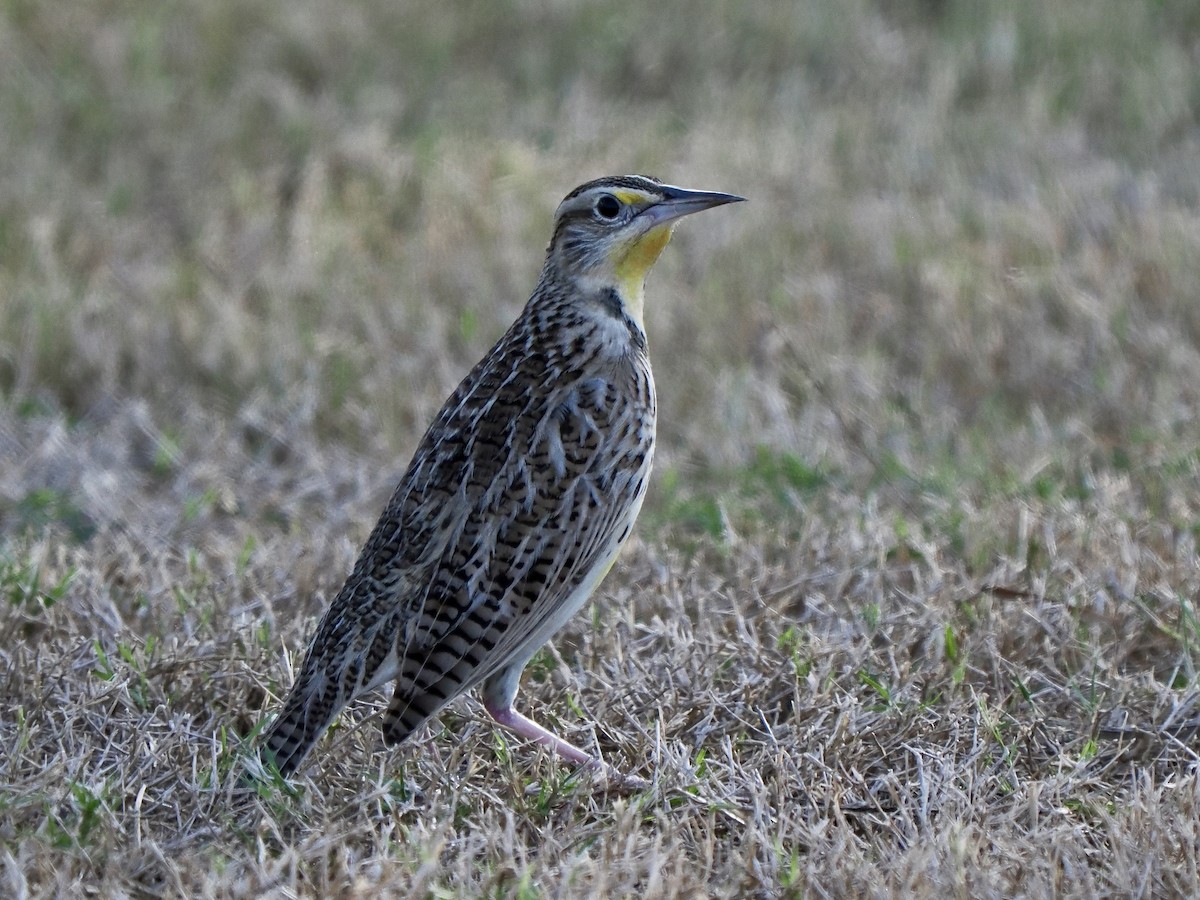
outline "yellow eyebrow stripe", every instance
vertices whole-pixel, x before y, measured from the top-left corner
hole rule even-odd
[[[645,201],[646,197],[644,193],[625,190],[616,190],[612,192],[615,197],[624,204],[629,205],[636,205]]]

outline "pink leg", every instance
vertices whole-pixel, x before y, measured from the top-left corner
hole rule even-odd
[[[519,736],[545,746],[561,757],[577,765],[598,768],[602,763],[581,749],[558,737],[532,720],[513,709],[511,705],[499,708],[485,705],[487,711],[497,723],[511,730]]]
[[[641,779],[626,775],[552,733],[532,720],[513,709],[511,703],[504,705],[485,702],[485,709],[497,723],[511,730],[519,736],[545,746],[561,757],[575,764],[601,770],[610,780],[623,787],[633,789],[643,789],[650,786]]]

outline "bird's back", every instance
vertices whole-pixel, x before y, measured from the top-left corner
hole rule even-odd
[[[290,772],[341,708],[352,699],[395,678],[398,683],[383,726],[388,743],[400,741],[454,697],[513,662],[523,661],[579,608],[627,538],[647,487],[654,441],[656,396],[641,328],[603,307],[557,300],[550,284],[452,394],[424,437],[347,582],[326,613],[283,710],[268,734],[267,745],[282,773]]]

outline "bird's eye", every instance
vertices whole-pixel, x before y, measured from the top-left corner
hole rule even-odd
[[[616,219],[621,210],[621,204],[613,195],[605,194],[599,197],[596,202],[594,208],[597,215],[606,220],[611,220]]]

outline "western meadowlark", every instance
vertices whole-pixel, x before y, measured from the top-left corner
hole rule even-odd
[[[537,286],[520,316],[447,400],[423,439],[342,589],[330,604],[314,635],[301,671],[265,739],[267,756],[284,776],[293,772],[345,704],[394,679],[396,688],[383,720],[383,739],[391,746],[404,740],[455,697],[481,683],[484,707],[498,723],[577,764],[601,767],[600,761],[512,709],[521,673],[531,656],[587,601],[628,538],[646,492],[655,437],[656,401],[643,321],[643,281],[681,216],[744,199],[730,194],[685,190],[639,175],[592,180],[568,194],[556,211],[554,230]]]

